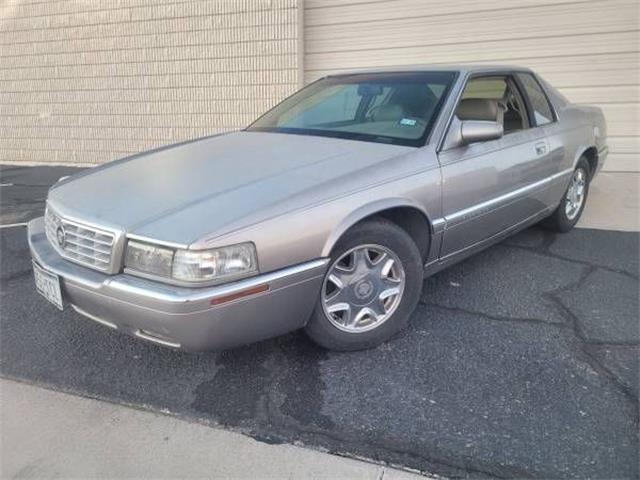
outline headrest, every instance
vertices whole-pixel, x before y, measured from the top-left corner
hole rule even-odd
[[[460,120],[471,120],[494,121],[499,121],[499,113],[501,110],[497,101],[492,99],[472,98],[461,100],[456,112],[456,114]]]

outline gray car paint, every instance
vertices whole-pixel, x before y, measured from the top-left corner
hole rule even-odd
[[[456,67],[410,67],[402,70],[458,70],[459,76],[425,146],[417,148],[321,137],[244,131],[202,139],[132,157],[64,181],[52,188],[47,202],[61,214],[75,220],[113,230],[117,235],[119,259],[128,236],[182,248],[201,249],[252,241],[256,246],[261,275],[329,256],[334,243],[354,224],[369,216],[395,207],[418,211],[428,226],[429,235],[415,240],[426,250],[425,271],[427,275],[455,262],[548,215],[559,203],[577,159],[588,149],[598,152],[597,169],[601,169],[606,153],[606,126],[600,109],[572,105],[553,88],[541,81],[559,119],[552,124],[505,135],[501,139],[445,149],[447,134],[459,96],[469,76],[529,70],[500,66],[460,66]],[[141,288],[179,288],[141,280],[121,271],[121,262],[103,282],[126,276],[129,282],[145,282]],[[188,349],[205,349],[203,343],[182,346]],[[314,305],[317,295],[309,295],[309,305]],[[263,318],[263,322],[278,324],[274,318]],[[282,328],[273,328],[273,334],[282,333]],[[306,316],[295,327],[305,325]]]

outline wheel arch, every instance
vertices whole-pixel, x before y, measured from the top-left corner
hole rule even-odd
[[[574,170],[580,158],[585,157],[589,163],[590,171],[589,173],[591,177],[596,173],[598,166],[599,159],[598,156],[598,151],[595,145],[583,145],[578,149],[575,157],[573,163]]]
[[[426,261],[433,231],[432,223],[428,214],[417,202],[402,198],[392,198],[381,200],[359,207],[348,214],[332,231],[324,245],[321,256],[329,256],[334,246],[349,229],[361,222],[376,217],[382,217],[397,225],[408,233],[420,251],[422,258]]]

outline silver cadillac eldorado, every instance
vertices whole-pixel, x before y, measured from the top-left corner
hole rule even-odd
[[[422,279],[536,222],[563,233],[575,226],[584,208],[591,179],[601,169],[607,154],[605,120],[599,108],[574,105],[529,69],[496,66],[439,66],[390,71],[361,72],[324,77],[289,97],[242,131],[203,138],[142,153],[61,180],[49,190],[45,215],[29,222],[28,233],[37,290],[60,309],[67,305],[96,322],[158,344],[193,351],[226,349],[303,328],[317,344],[337,351],[370,348],[392,337],[406,325],[420,297]]]

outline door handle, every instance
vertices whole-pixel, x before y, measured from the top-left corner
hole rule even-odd
[[[545,143],[544,142],[540,142],[540,143],[535,144],[535,150],[537,155],[542,155],[546,154],[547,150],[547,147]]]

